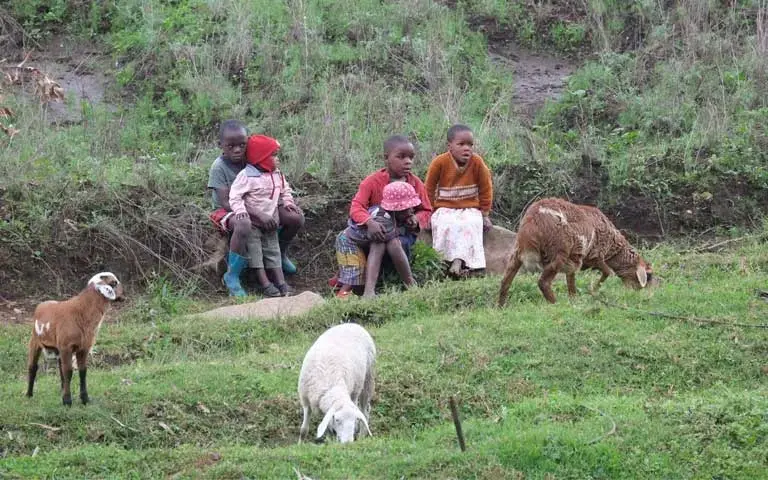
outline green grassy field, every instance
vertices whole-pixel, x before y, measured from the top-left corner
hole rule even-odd
[[[24,398],[27,325],[3,326],[0,366],[0,478],[297,478],[294,469],[312,478],[768,478],[768,330],[734,325],[767,323],[768,304],[755,293],[768,285],[768,250],[760,243],[725,253],[687,254],[660,247],[646,253],[663,283],[654,291],[628,291],[613,277],[600,293],[610,307],[585,293],[594,276],[582,274],[577,282],[582,295],[569,301],[562,281],[556,282],[557,305],[546,305],[531,274],[517,278],[506,310],[494,308],[498,277],[431,285],[401,294],[392,292],[372,301],[331,302],[303,317],[264,321],[224,320],[203,322],[180,315],[203,307],[189,302],[176,305],[178,314],[147,316],[145,303],[138,302],[101,330],[89,373],[92,404],[62,407],[54,367],[39,376],[35,398]],[[301,418],[296,386],[303,355],[322,329],[346,319],[353,319],[369,327],[379,351],[371,428],[375,436],[344,446],[331,441],[296,445]],[[460,453],[447,405],[452,394],[459,400],[468,450]],[[651,315],[647,312],[715,319],[727,324],[708,325]]]

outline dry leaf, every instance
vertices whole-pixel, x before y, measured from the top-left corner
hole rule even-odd
[[[0,123],[0,130],[1,130],[5,133],[11,138],[12,138],[21,131],[12,127],[7,127],[4,125]]]
[[[174,433],[168,425],[163,422],[159,422],[159,426],[161,427],[169,433],[173,435]]]
[[[15,115],[14,114],[14,113],[10,108],[6,107],[0,107],[0,118],[9,118]],[[2,97],[0,97],[0,102],[2,99]]]

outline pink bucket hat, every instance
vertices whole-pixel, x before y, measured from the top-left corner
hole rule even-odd
[[[400,211],[420,205],[421,201],[413,186],[405,182],[397,181],[386,185],[383,190],[383,198],[381,204],[381,208],[390,211]]]

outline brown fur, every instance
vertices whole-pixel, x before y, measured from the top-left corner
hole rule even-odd
[[[40,355],[44,349],[58,353],[59,357],[58,361],[64,405],[71,405],[70,385],[72,373],[72,357],[75,355],[80,376],[80,397],[85,405],[88,401],[86,382],[87,357],[93,347],[98,329],[111,300],[107,299],[98,289],[98,284],[89,284],[80,294],[66,301],[47,301],[38,305],[34,313],[34,323],[28,351],[28,385],[27,396],[32,396]],[[100,276],[100,284],[112,287],[117,301],[123,300],[123,287],[111,273]]]
[[[500,287],[498,301],[499,307],[505,304],[511,283],[522,266],[527,270],[542,270],[538,284],[547,301],[554,304],[556,299],[551,287],[552,282],[558,272],[565,272],[569,295],[576,295],[575,273],[581,269],[591,268],[601,271],[602,276],[592,289],[597,290],[605,279],[613,273],[620,277],[625,285],[641,289],[652,281],[652,270],[607,217],[598,209],[592,206],[578,205],[556,198],[538,200],[527,209],[520,223],[513,251]]]

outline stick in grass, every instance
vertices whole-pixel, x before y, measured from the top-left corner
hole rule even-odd
[[[455,399],[452,395],[450,398],[450,406],[453,419],[461,451],[464,452],[466,448],[465,442],[463,434],[460,420],[456,403]]]

